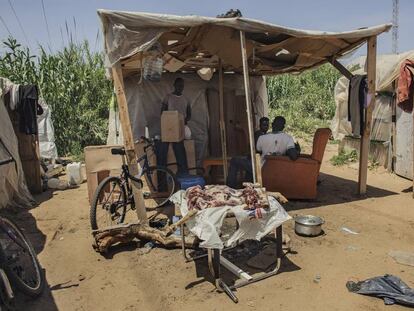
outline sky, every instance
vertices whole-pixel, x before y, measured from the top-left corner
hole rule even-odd
[[[72,35],[74,41],[80,42],[87,38],[92,49],[97,51],[102,49],[103,45],[100,30],[100,23],[96,12],[98,8],[106,9],[187,15],[194,15],[215,16],[225,12],[230,9],[240,9],[244,17],[258,19],[268,22],[289,27],[313,30],[336,31],[343,31],[392,22],[392,0],[283,0],[255,0],[211,0],[207,1],[185,0],[78,0],[0,0],[0,40],[4,41],[10,34],[14,37],[23,45],[29,46],[33,54],[37,54],[40,44],[54,52],[62,48],[68,41],[67,28]],[[400,0],[399,25],[399,52],[414,49],[414,37],[412,33],[414,29],[414,0]],[[378,40],[378,52],[383,54],[392,52],[391,31],[380,36]],[[365,54],[367,49],[362,48],[353,56]],[[0,53],[4,52],[4,46],[0,45]]]

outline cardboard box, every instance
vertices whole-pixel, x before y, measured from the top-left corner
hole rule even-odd
[[[89,146],[84,149],[86,169],[87,182],[89,202],[91,203],[92,199],[97,187],[102,180],[108,176],[116,176],[120,174],[121,170],[122,163],[122,159],[120,155],[111,155],[111,148],[118,147],[122,147],[118,145],[103,145],[101,146]]]
[[[183,140],[185,136],[184,121],[184,116],[177,111],[164,111],[161,116],[161,140],[164,142],[179,142]]]

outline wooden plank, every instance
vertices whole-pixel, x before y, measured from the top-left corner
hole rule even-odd
[[[263,185],[262,179],[261,164],[261,155],[258,153],[256,153],[255,156],[255,161],[257,176],[257,183],[259,183],[262,187]]]
[[[129,115],[127,102],[124,89],[123,75],[121,66],[119,63],[112,68],[112,73],[116,96],[117,96],[117,101],[119,108],[119,114],[120,122],[122,127],[127,160],[129,171],[131,175],[138,175],[138,168],[131,125]],[[137,215],[140,222],[148,222],[142,191],[140,186],[131,181],[133,187],[132,187]]]
[[[247,58],[246,44],[245,33],[242,31],[240,31],[240,36],[241,50],[243,66],[244,87],[245,89],[246,109],[248,121],[249,137],[250,149],[250,153],[252,161],[253,182],[256,183],[257,179],[256,172],[256,168],[253,164],[255,157],[255,151],[253,122],[252,118],[251,105],[250,101],[251,101],[250,91],[249,78],[249,74]]]
[[[227,144],[226,139],[227,141],[226,130],[225,122],[224,109],[224,100],[223,73],[222,62],[220,58],[219,63],[219,93],[220,115],[220,134],[222,149],[223,166],[224,176],[224,180],[226,183],[227,179],[228,172],[227,151]]]
[[[392,121],[391,142],[391,159],[387,162],[391,165],[386,169],[390,172],[394,172],[395,168],[396,152],[396,114],[397,92],[396,81],[393,81],[392,85],[395,93],[394,97],[392,101]]]
[[[350,80],[353,76],[353,75],[350,71],[334,58],[331,58],[329,61],[339,72]]]
[[[375,105],[376,79],[376,48],[377,40],[376,36],[371,36],[367,41],[367,69],[368,91],[368,96],[370,97],[370,101],[365,111],[365,122],[364,131],[361,140],[360,152],[358,185],[359,189],[359,194],[366,194],[367,184],[368,160],[369,149],[370,143],[370,137],[372,125],[372,116]]]
[[[23,171],[27,186],[29,190],[32,194],[37,194],[42,192],[42,185],[40,165],[40,156],[38,134],[34,135],[27,135],[19,131],[19,122],[20,118],[17,110],[12,111],[9,107],[7,110],[15,132],[18,143],[18,151]]]

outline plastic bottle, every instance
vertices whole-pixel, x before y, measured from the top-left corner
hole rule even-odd
[[[181,234],[181,229],[182,228],[178,227],[173,234],[177,236],[180,236]],[[177,216],[173,216],[172,218],[172,222],[175,223],[180,220],[181,217]]]
[[[68,180],[69,185],[77,185],[81,184],[82,181],[81,164],[80,162],[75,162],[68,164],[66,167],[66,169]]]
[[[144,58],[143,73],[144,79],[150,81],[156,82],[160,81],[162,73],[163,67],[163,62],[162,58],[150,55]]]

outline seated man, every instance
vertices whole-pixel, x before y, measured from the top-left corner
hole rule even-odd
[[[300,152],[297,148],[299,149],[299,145],[295,144],[293,137],[287,133],[283,132],[286,122],[285,118],[281,116],[276,116],[272,124],[272,132],[265,135],[260,136],[257,142],[257,151],[261,153],[262,166],[266,155],[286,155],[292,160],[296,160],[298,157]]]
[[[246,181],[253,181],[252,170],[252,163],[250,155],[247,156],[236,156],[231,159],[226,183],[229,187],[236,188],[238,187],[237,180],[237,174],[240,170],[245,172],[245,177]],[[259,129],[254,133],[255,143],[256,144],[259,137],[267,133],[269,128],[269,119],[266,117],[262,117],[259,121]]]

